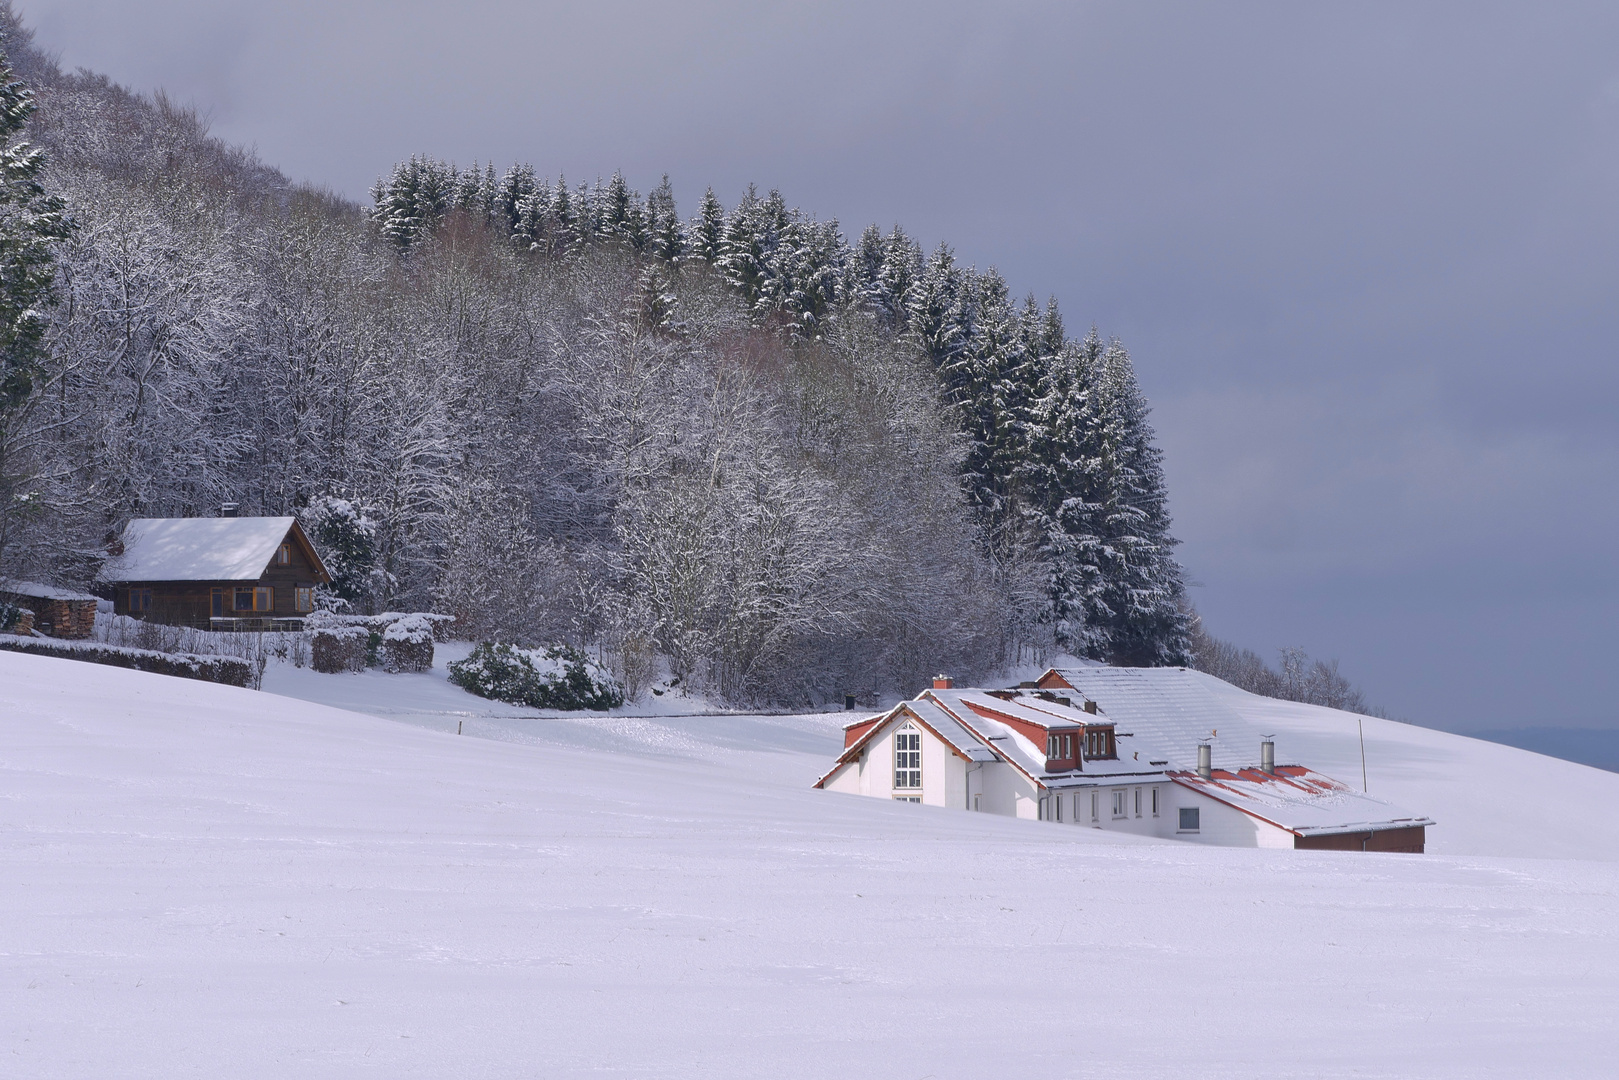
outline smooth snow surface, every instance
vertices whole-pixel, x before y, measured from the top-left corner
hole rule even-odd
[[[1373,786],[1440,819],[1433,841],[1522,845],[1537,830],[1530,803],[1555,795],[1557,847],[1586,859],[1373,855],[1208,848],[810,790],[837,747],[842,713],[802,717],[475,719],[481,739],[426,729],[455,721],[425,710],[409,725],[273,695],[40,657],[0,653],[0,1075],[24,1077],[828,1077],[1115,1076],[1611,1076],[1619,982],[1619,862],[1612,826],[1619,776],[1403,725],[1367,722]],[[1341,715],[1279,704],[1265,728],[1343,780]],[[368,686],[366,677],[313,676],[335,689]],[[1493,805],[1475,825],[1455,819],[1462,807]]]
[[[123,534],[124,553],[108,561],[98,577],[105,582],[174,581],[233,581],[256,580],[264,574],[277,550],[296,520],[289,517],[138,519],[130,521]]]

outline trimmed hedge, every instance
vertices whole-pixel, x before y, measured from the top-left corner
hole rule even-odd
[[[334,626],[310,630],[311,665],[316,672],[327,673],[362,672],[367,666],[371,633],[366,628],[355,626]]]
[[[434,653],[434,623],[423,614],[411,614],[395,620],[382,632],[379,652],[380,666],[390,673],[427,671],[432,668]]]
[[[537,651],[522,650],[510,645],[481,642],[466,659],[448,664],[449,680],[477,696],[538,708],[564,710],[607,710],[624,704],[624,689],[600,665],[580,651],[564,644]]]
[[[246,688],[252,684],[253,670],[249,662],[239,657],[168,653],[88,642],[7,636],[0,638],[0,649],[86,662]]]

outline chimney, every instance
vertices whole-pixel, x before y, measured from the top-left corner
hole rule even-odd
[[[1093,700],[1086,699],[1084,703],[1084,712],[1094,715],[1097,713],[1097,703]]]
[[[951,676],[943,674],[938,674],[933,677],[932,684],[932,688],[936,690],[943,689],[947,690],[952,689],[954,684]]]
[[[1198,749],[1198,757],[1197,772],[1199,776],[1205,779],[1210,779],[1212,775],[1212,747],[1208,744],[1199,744]]]
[[[1261,769],[1263,773],[1274,775],[1275,771],[1275,762],[1274,741],[1270,738],[1266,738],[1261,742],[1260,755]]]
[[[234,502],[229,502],[221,505],[220,509],[219,516],[223,518],[238,518],[239,504]]]

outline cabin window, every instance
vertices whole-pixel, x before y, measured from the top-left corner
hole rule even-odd
[[[291,544],[284,543],[279,546],[275,561],[277,565],[286,566],[291,564]]]
[[[1127,789],[1115,789],[1112,793],[1112,817],[1116,819],[1127,817]]]
[[[238,612],[270,612],[273,604],[273,589],[269,587],[243,587],[234,589],[233,611]]]
[[[152,605],[152,590],[148,588],[131,588],[129,592],[129,609],[132,615],[145,614],[150,612]]]
[[[313,588],[300,587],[295,589],[295,610],[302,613],[314,611],[313,595]]]
[[[921,771],[921,755],[920,732],[908,724],[895,735],[895,762],[894,785],[895,789],[918,789],[922,786]]]
[[[1179,809],[1179,832],[1200,832],[1200,807],[1184,807]]]

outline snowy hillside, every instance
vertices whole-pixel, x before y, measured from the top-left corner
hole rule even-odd
[[[454,720],[421,712],[415,726],[279,696],[0,652],[0,1034],[7,1075],[35,1077],[855,1076],[1118,1075],[1134,1069],[1175,1076],[1608,1076],[1619,982],[1619,848],[1611,829],[1619,776],[1451,736],[1368,720],[1372,788],[1433,815],[1433,855],[1388,856],[1212,849],[809,791],[842,716],[543,720],[476,718],[477,739],[428,729]],[[1343,715],[1273,702],[1279,749],[1350,780],[1360,762]],[[1494,851],[1580,855],[1578,859],[1485,857]],[[334,676],[324,685],[352,692],[368,679]]]

